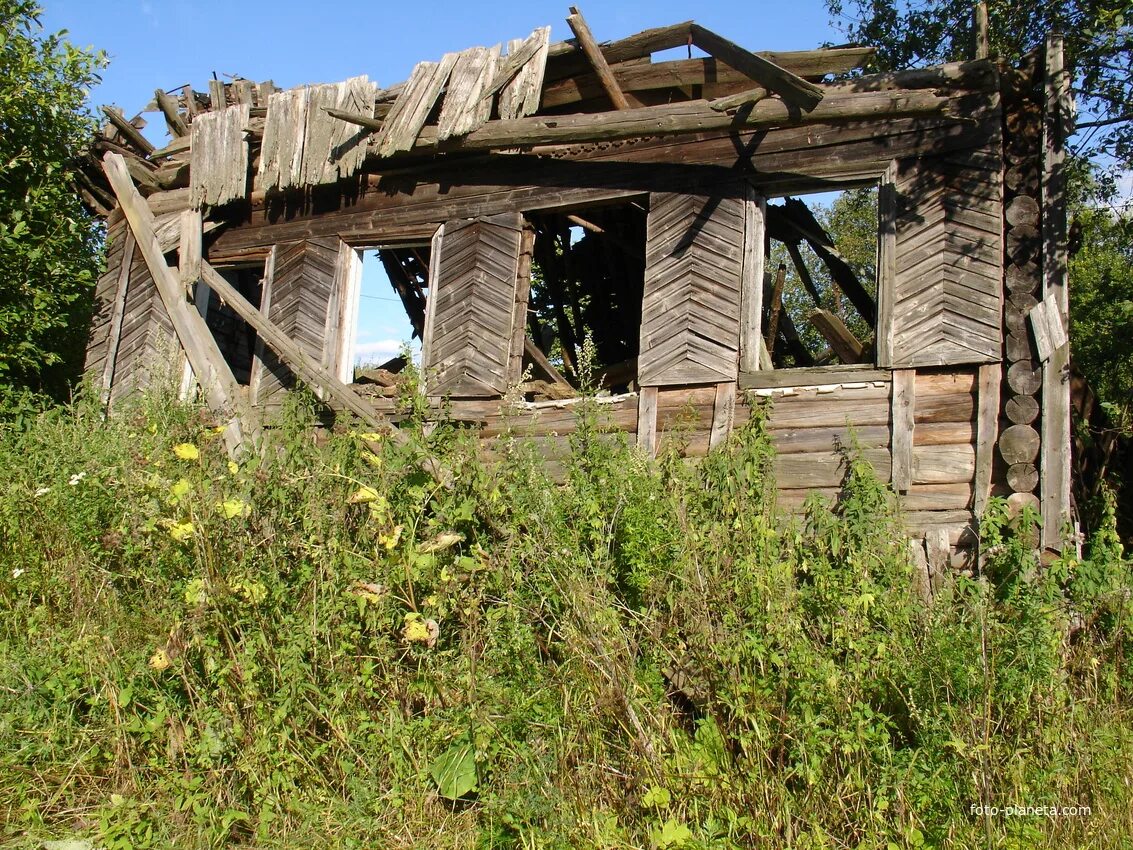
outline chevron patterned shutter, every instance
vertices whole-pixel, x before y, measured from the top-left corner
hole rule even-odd
[[[328,341],[328,314],[334,288],[340,241],[336,238],[308,240],[277,245],[272,278],[262,297],[270,320],[317,362],[322,362]],[[277,402],[281,393],[295,383],[289,369],[277,359],[270,349],[263,347],[261,374],[252,381],[257,387],[256,404]]]
[[[523,221],[519,213],[447,222],[434,239],[422,361],[429,395],[468,398],[500,396],[507,388],[517,306],[517,281]]]
[[[883,287],[883,298],[889,297],[888,362],[884,362],[884,346],[880,347],[881,365],[899,368],[991,362],[1001,360],[1002,330],[1002,206],[1001,159],[996,155],[958,155],[899,161],[892,171],[892,204],[894,220],[891,230],[893,257],[888,263],[892,276],[891,287]]]
[[[652,386],[724,382],[737,380],[741,291],[745,221],[745,201],[739,197],[716,197],[696,194],[651,193],[647,230],[645,282],[641,323],[638,384]]]

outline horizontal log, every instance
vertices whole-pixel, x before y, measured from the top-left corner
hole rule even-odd
[[[974,479],[975,469],[975,450],[973,444],[963,445],[928,445],[915,448],[913,455],[913,484],[941,484],[970,482]]]
[[[864,382],[887,382],[891,380],[891,372],[868,365],[844,365],[827,367],[767,370],[752,372],[740,372],[739,377],[739,388],[744,389],[759,389],[801,387]]]
[[[777,455],[773,462],[774,475],[777,487],[781,489],[804,489],[839,486],[847,472],[843,456],[837,452],[815,452],[801,454]],[[887,448],[863,449],[860,456],[871,465],[880,480],[889,480],[891,464],[890,453]]]
[[[823,98],[812,111],[800,114],[780,100],[766,100],[757,104],[748,112],[731,116],[713,111],[707,101],[701,100],[664,106],[646,107],[593,115],[535,116],[505,121],[489,121],[464,137],[449,140],[438,146],[436,127],[423,128],[413,149],[418,154],[433,151],[472,151],[544,145],[572,144],[630,139],[641,136],[673,135],[709,131],[749,129],[923,115],[945,115],[952,101],[927,90],[834,95]]]

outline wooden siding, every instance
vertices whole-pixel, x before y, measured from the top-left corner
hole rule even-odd
[[[889,302],[884,312],[888,326],[878,330],[888,338],[888,366],[904,368],[988,362],[1001,360],[1002,336],[1002,214],[1001,157],[997,146],[992,152],[900,161],[893,177],[894,234],[888,280],[883,282],[883,298]]]
[[[738,367],[740,299],[745,223],[745,203],[742,198],[673,193],[652,193],[647,228],[645,281],[640,338],[639,384],[649,386],[735,381]]]
[[[476,397],[499,395],[507,389],[517,306],[517,274],[521,252],[522,216],[515,214],[447,222],[435,244],[422,357],[429,396]]]
[[[115,366],[113,386],[108,401],[112,405],[133,392],[161,382],[171,382],[180,378],[183,367],[181,358],[177,356],[180,348],[167,312],[142,257],[140,248],[135,247],[131,260]]]
[[[112,348],[117,348],[117,341],[110,338],[116,303],[118,299],[120,278],[123,272],[123,262],[129,260],[124,255],[124,248],[127,241],[128,229],[124,218],[117,212],[107,221],[106,252],[106,267],[95,286],[93,312],[85,356],[85,369],[100,379],[104,372],[108,355]]]
[[[328,339],[326,331],[339,251],[339,239],[312,239],[278,246],[270,286],[263,296],[268,305],[268,318],[285,333],[307,354],[318,363],[323,361],[324,345],[335,342]],[[295,383],[289,369],[269,350],[264,350],[258,376],[253,375],[252,381],[257,387],[255,402],[261,404],[271,401],[274,396]]]

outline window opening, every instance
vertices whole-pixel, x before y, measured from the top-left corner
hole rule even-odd
[[[250,383],[257,338],[254,328],[243,319],[206,284],[199,282],[193,296],[201,313],[237,383],[245,387]],[[254,307],[259,308],[261,303],[264,269],[262,262],[254,265],[220,267],[215,270]]]
[[[523,389],[528,400],[571,397],[587,379],[600,390],[622,392],[635,388],[644,285],[646,222],[646,203],[637,201],[575,210],[532,213],[527,218],[535,232],[531,271],[524,364],[531,377]],[[591,340],[594,357],[589,377],[581,375],[580,353],[586,339]]]
[[[879,218],[877,185],[810,197],[809,202],[791,196],[767,205],[763,332],[774,368],[805,367],[875,363]]]
[[[353,367],[353,383],[367,387],[369,394],[396,395],[398,376],[407,364],[404,354],[406,347],[414,363],[420,362],[428,287],[430,247],[426,244],[370,247],[358,249],[361,256],[361,273],[357,294],[358,301],[352,346],[348,358]]]

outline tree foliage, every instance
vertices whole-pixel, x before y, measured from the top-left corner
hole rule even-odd
[[[1041,44],[1048,33],[1064,34],[1066,58],[1081,116],[1075,150],[1084,157],[1113,157],[1118,165],[1128,167],[1133,159],[1133,0],[1050,0],[1040,3],[1022,3],[1015,0],[988,0],[989,36],[992,53],[1014,61]],[[878,48],[874,63],[879,71],[972,58],[974,42],[972,0],[826,0],[827,8],[850,39]]]
[[[82,354],[92,286],[98,269],[101,234],[93,219],[84,211],[74,188],[73,162],[91,136],[94,125],[85,105],[86,89],[98,79],[97,70],[105,63],[102,54],[73,47],[63,33],[45,34],[39,20],[40,8],[27,0],[0,0],[0,410],[8,409],[26,395],[63,396]]]

